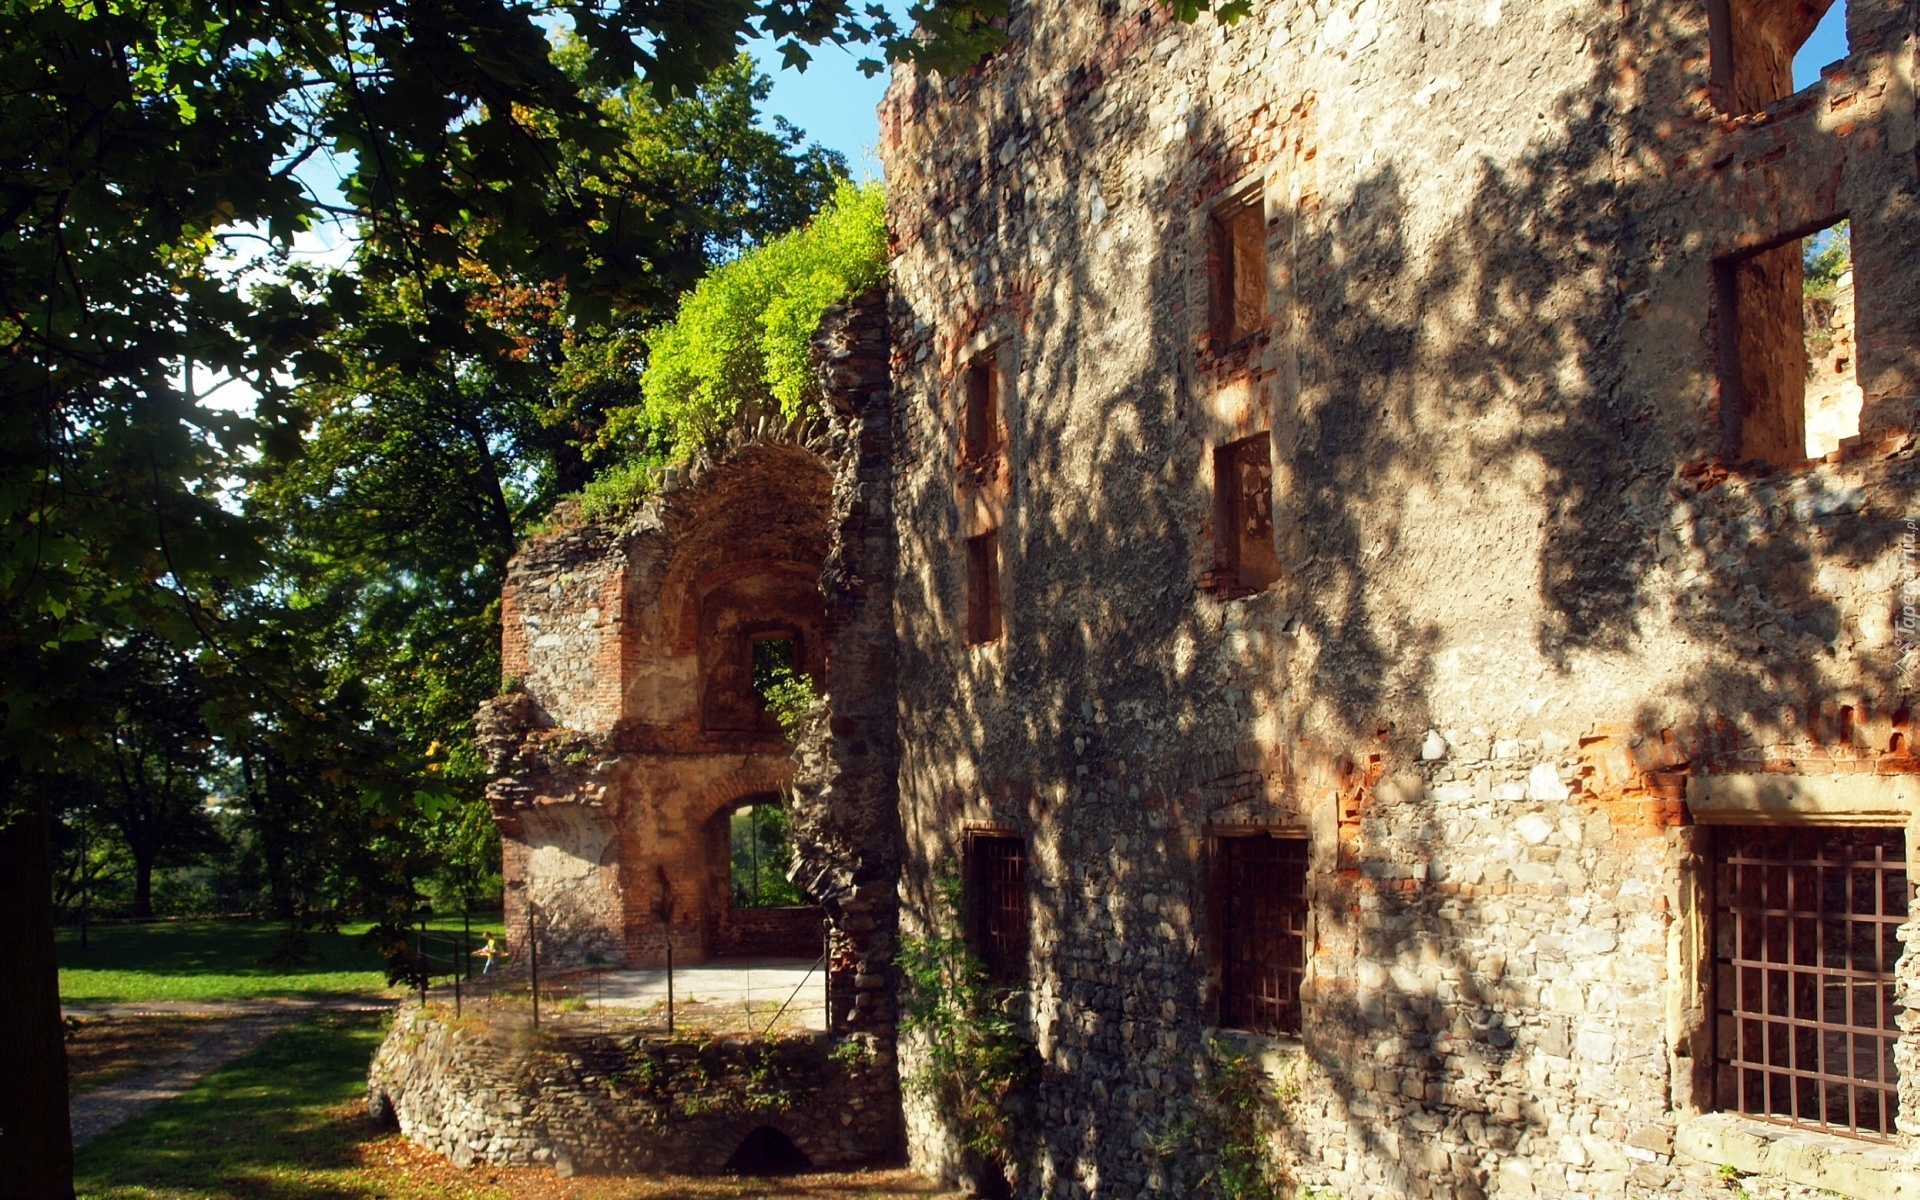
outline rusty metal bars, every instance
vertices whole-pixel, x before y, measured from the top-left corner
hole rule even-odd
[[[1303,973],[1307,909],[1305,882],[1308,859],[1307,840],[1258,835],[1219,838],[1216,843],[1225,877],[1221,895],[1223,907],[1221,1022],[1226,1026],[1253,1031],[1298,1033],[1301,1023],[1299,993]]]
[[[1714,832],[1714,997],[1717,1103],[1720,1108],[1758,1118],[1878,1139],[1893,1138],[1897,1111],[1895,964],[1901,949],[1895,931],[1908,914],[1910,893],[1903,832],[1897,829],[1723,827]]]
[[[970,839],[975,888],[973,902],[976,908],[977,949],[992,981],[1005,984],[1025,984],[1028,973],[1028,900],[1023,841],[1019,838],[977,835]]]

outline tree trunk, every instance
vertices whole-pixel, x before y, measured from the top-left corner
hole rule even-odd
[[[73,1194],[68,1082],[52,918],[50,853],[44,816],[30,808],[0,825],[0,961],[8,977],[0,990],[0,1027],[9,1041],[0,1059],[0,1200],[71,1200]],[[0,805],[9,798],[0,790]]]
[[[135,854],[135,889],[133,903],[133,917],[137,920],[150,920],[154,916],[152,902],[152,887],[154,867],[154,856],[150,854]]]

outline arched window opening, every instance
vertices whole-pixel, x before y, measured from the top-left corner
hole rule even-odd
[[[746,804],[731,813],[729,827],[732,901],[735,908],[771,908],[807,905],[807,898],[785,877],[793,859],[789,813],[775,800]]]
[[[725,1165],[726,1171],[755,1175],[785,1174],[808,1170],[812,1165],[810,1159],[784,1134],[769,1126],[760,1126],[751,1131],[741,1142]]]

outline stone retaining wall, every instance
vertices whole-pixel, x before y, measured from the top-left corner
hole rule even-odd
[[[817,1168],[843,1168],[898,1160],[902,1153],[896,1073],[891,1050],[866,1035],[837,1040],[819,1033],[771,1038],[699,1036],[672,1038],[593,1027],[549,1024],[540,1030],[412,1009],[403,1009],[373,1061],[368,1080],[368,1109],[377,1121],[395,1122],[408,1139],[445,1155],[457,1165],[552,1165],[560,1173],[665,1172],[703,1174],[722,1172],[749,1135],[766,1126],[785,1136]]]

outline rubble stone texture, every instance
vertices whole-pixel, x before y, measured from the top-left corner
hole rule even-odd
[[[1848,13],[1851,54],[1808,90],[1787,96],[1783,65],[1811,10],[1731,1],[1732,64],[1704,6],[1335,2],[1257,5],[1238,25],[1178,24],[1157,4],[1016,5],[1008,48],[954,79],[898,72],[881,114],[892,233],[903,827],[903,928],[934,920],[933,884],[977,827],[1018,833],[1030,850],[1032,1027],[1045,1063],[1012,1167],[1020,1196],[1181,1195],[1196,1173],[1179,1148],[1217,998],[1207,886],[1211,835],[1259,825],[1311,838],[1306,1002],[1283,1150],[1295,1179],[1347,1197],[1699,1196],[1724,1191],[1715,1163],[1676,1147],[1760,1154],[1715,1133],[1702,953],[1700,821],[1810,819],[1710,781],[1753,773],[1839,780],[1839,819],[1905,823],[1912,800],[1874,800],[1853,781],[1915,773],[1900,639],[1903,534],[1920,511],[1913,430],[1920,389],[1920,213],[1916,209],[1913,7],[1858,0]],[[1785,362],[1806,371],[1792,294],[1739,328],[1740,268],[1845,215],[1853,220],[1859,432],[1812,464],[1767,392]],[[1214,451],[1257,434],[1269,437],[1277,582],[1246,596],[1221,582]],[[1264,205],[1268,303],[1257,331],[1226,345],[1209,313],[1222,261],[1210,220],[1252,190]],[[985,353],[1001,365],[1006,479],[985,487],[960,462],[966,366]],[[1821,1180],[1775,1143],[1751,1195],[1876,1194],[1860,1140],[1837,1141]],[[965,538],[998,530],[1005,636],[968,646]],[[908,1096],[915,1161],[957,1172],[950,1129]],[[1902,1042],[1905,1127],[1920,1131],[1920,1059]],[[1902,1140],[1892,1167],[1911,1189],[1920,1160]]]
[[[1017,5],[1007,48],[953,79],[898,72],[881,113],[893,260],[889,289],[829,315],[817,342],[830,427],[815,446],[745,444],[692,468],[624,530],[568,529],[527,546],[504,601],[511,690],[484,713],[516,929],[530,897],[549,915],[556,954],[656,961],[662,928],[688,956],[742,944],[714,892],[707,821],[745,797],[791,786],[800,880],[832,923],[834,1029],[893,1049],[897,939],[939,922],[938,883],[965,866],[971,833],[1020,840],[1030,929],[1023,1019],[1041,1061],[1000,1164],[1016,1195],[1077,1200],[1194,1195],[1213,1163],[1193,1118],[1220,1012],[1218,839],[1279,830],[1309,841],[1300,1033],[1251,1042],[1287,1083],[1273,1155],[1293,1181],[1349,1200],[1697,1196],[1725,1192],[1724,1166],[1753,1197],[1920,1195],[1920,952],[1900,957],[1899,1135],[1880,1143],[1717,1112],[1709,859],[1717,825],[1841,824],[1914,829],[1920,771],[1912,746],[1920,597],[1920,218],[1912,4],[1861,0],[1848,10],[1849,56],[1795,94],[1784,66],[1818,12],[1769,0],[1673,7],[1374,1],[1259,5],[1237,25],[1179,24],[1158,3]],[[767,619],[800,629],[826,694],[793,747],[737,709],[722,644]],[[1848,218],[1855,266],[1829,329],[1807,328],[1798,239]],[[912,1161],[934,1175],[976,1173],[949,1118],[908,1087],[905,1120]],[[908,1080],[927,1060],[911,1039],[899,1051]]]
[[[837,1057],[826,1034],[771,1038],[657,1037],[587,1028],[502,1026],[410,1010],[401,1013],[373,1062],[368,1083],[369,1112],[463,1168],[480,1163],[553,1166],[561,1173],[718,1173],[761,1126],[776,1130],[821,1169],[857,1165],[892,1154],[898,1141],[900,1112],[890,1052],[857,1037]]]

